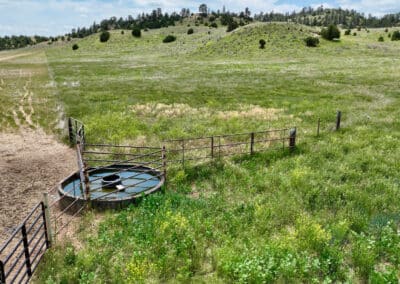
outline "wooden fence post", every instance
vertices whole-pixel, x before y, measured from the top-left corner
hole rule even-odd
[[[297,133],[297,129],[296,127],[292,129],[291,129],[289,133],[289,147],[292,151],[295,148],[296,144],[296,137]]]
[[[322,119],[318,118],[317,131],[317,137],[319,137],[320,133],[320,124],[321,120]]]
[[[48,193],[46,192],[44,193],[43,194],[43,204],[42,202],[43,208],[44,224],[46,240],[46,245],[48,249],[52,244],[53,242],[53,233],[51,228],[50,217],[50,211],[48,199]]]
[[[212,135],[211,140],[211,157],[213,160],[214,156],[214,138]]]
[[[336,130],[337,132],[340,128],[341,120],[341,113],[342,115],[341,111],[337,111],[336,122]]]
[[[4,265],[2,261],[0,261],[0,284],[5,284],[6,280],[5,278],[5,274]]]
[[[250,148],[250,153],[251,155],[254,154],[254,139],[255,135],[253,131],[251,134],[251,139],[250,143],[251,141]]]
[[[32,275],[31,263],[30,258],[29,246],[26,229],[26,225],[25,222],[22,226],[21,230],[22,234],[24,250],[25,258],[25,263],[26,265],[28,278],[30,278]]]

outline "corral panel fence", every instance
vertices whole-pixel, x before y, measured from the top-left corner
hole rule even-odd
[[[158,147],[132,146],[126,145],[91,144],[85,144],[82,154],[82,160],[85,167],[85,174],[90,175],[99,171],[112,171],[108,174],[92,178],[90,181],[93,187],[89,190],[94,191],[101,189],[101,185],[96,185],[102,179],[115,175],[126,175],[120,180],[137,179],[137,182],[125,187],[125,189],[144,185],[155,177],[158,178],[165,177],[166,172],[165,149]],[[95,200],[102,199],[119,191],[117,190],[109,192],[91,200]],[[147,173],[154,173],[145,178],[142,175]]]
[[[85,129],[84,124],[80,121],[76,119],[70,117],[68,120],[68,136],[70,144],[71,145],[75,145],[78,143],[84,144],[85,142]]]
[[[11,283],[27,283],[36,269],[42,257],[51,244],[48,232],[47,209],[44,201],[37,204],[0,249],[0,284]]]
[[[150,147],[140,146],[120,145],[98,144],[85,144],[82,150],[82,158],[85,165],[90,168],[97,168],[112,165],[128,165],[133,164],[146,166],[159,169],[162,165],[162,147]]]

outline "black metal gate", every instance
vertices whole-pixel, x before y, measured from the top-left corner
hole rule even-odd
[[[50,246],[50,240],[48,232],[48,227],[45,204],[40,201],[33,209],[0,249],[0,284],[11,283],[27,283],[32,276],[45,252]]]

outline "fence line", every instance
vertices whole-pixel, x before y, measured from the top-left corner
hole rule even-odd
[[[164,141],[162,147],[141,147],[125,145],[86,144],[84,124],[78,120],[69,117],[68,124],[69,143],[77,148],[77,156],[80,181],[71,190],[85,188],[89,191],[88,176],[90,172],[103,169],[118,169],[118,165],[128,165],[132,167],[145,166],[151,166],[161,172],[158,176],[164,176],[165,181],[167,176],[167,165],[176,164],[184,166],[187,162],[218,159],[234,155],[250,154],[272,150],[295,149],[298,134],[296,128],[287,128],[236,134],[219,135],[204,137],[176,139]],[[50,209],[57,211],[60,203],[66,195],[59,197],[49,205],[46,194],[44,200],[37,204],[0,249],[0,284],[19,282],[29,282],[45,252],[49,249],[59,233],[71,223],[74,218],[87,208],[88,202],[84,202],[82,206],[70,215],[71,219],[62,224],[58,229],[56,224],[67,216],[67,211],[78,202],[83,200],[78,198],[54,216],[50,216]],[[335,129],[339,131],[342,115],[341,110],[336,114]],[[321,134],[321,119],[317,121],[317,137]],[[136,185],[148,180],[139,181]],[[117,157],[112,160],[108,157]],[[101,196],[97,199],[105,198]]]
[[[234,155],[247,154],[253,154],[270,150],[279,149],[291,148],[295,147],[296,133],[295,128],[286,128],[280,129],[253,132],[236,134],[220,135],[205,137],[187,138],[167,140],[163,142],[166,151],[168,165],[180,163],[184,168],[185,163],[193,161],[212,160]]]

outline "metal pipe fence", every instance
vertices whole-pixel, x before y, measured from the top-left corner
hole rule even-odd
[[[85,129],[84,124],[80,121],[76,119],[70,117],[68,120],[68,133],[70,145],[73,146],[77,144],[78,143],[84,144],[85,142]]]
[[[47,205],[43,202],[39,202],[32,210],[3,245],[0,249],[0,284],[11,283],[28,283],[36,269],[46,250],[50,248],[51,242],[48,230],[47,215]]]

